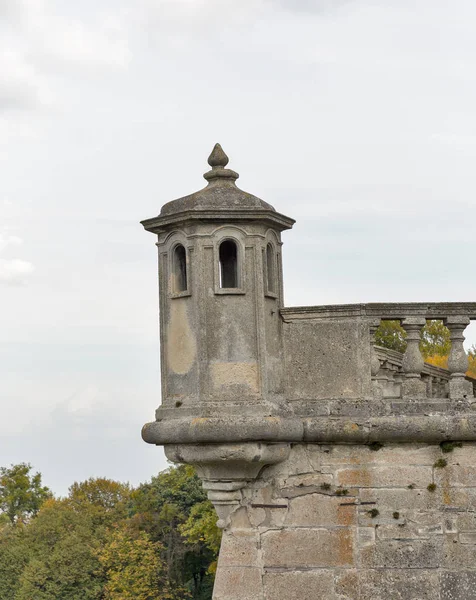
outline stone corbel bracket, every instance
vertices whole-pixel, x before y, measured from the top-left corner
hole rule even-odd
[[[232,513],[239,507],[242,496],[241,490],[251,481],[257,478],[261,470],[266,466],[280,463],[288,458],[291,446],[285,443],[260,443],[250,442],[242,444],[211,444],[203,445],[183,444],[165,445],[165,453],[167,458],[173,462],[193,465],[196,469],[210,500],[214,506],[219,518],[217,525],[221,528],[227,528]]]

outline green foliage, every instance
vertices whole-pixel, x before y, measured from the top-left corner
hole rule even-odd
[[[369,448],[370,450],[375,452],[378,451],[384,447],[384,444],[378,441],[374,441],[369,444]]]
[[[447,466],[447,460],[440,458],[434,463],[433,467],[436,468],[443,468]]]
[[[15,527],[10,524],[0,532],[0,600],[12,600],[18,587],[21,575],[29,560],[29,550],[24,540],[24,532],[22,528]]]
[[[87,510],[75,511],[67,500],[50,499],[44,505],[36,517],[24,531],[24,541],[29,550],[30,559],[20,578],[15,600],[29,600],[33,598],[41,600],[51,600],[59,598],[70,600],[100,600],[105,582],[97,555],[97,550],[106,539],[107,531],[103,528],[96,526]]]
[[[22,464],[2,469],[2,511],[0,515],[0,600],[176,600],[211,600],[215,565],[220,541],[220,532],[216,527],[216,515],[203,490],[200,481],[191,467],[171,468],[133,491],[130,486],[103,478],[93,479],[71,485],[67,498],[55,499],[46,487],[41,486],[41,474],[31,475],[31,466]]]
[[[462,446],[462,442],[461,442],[444,441],[440,443],[440,447],[443,453],[448,453],[452,452],[456,448],[461,448]]]
[[[162,556],[167,567],[168,579],[171,583],[172,589],[177,590],[185,588],[190,591],[194,600],[205,600],[211,597],[213,564],[216,559],[216,554],[205,541],[196,538],[192,542],[188,532],[193,529],[192,524],[195,520],[200,520],[197,512],[189,519],[194,506],[206,502],[207,498],[200,481],[192,467],[184,465],[167,470],[152,478],[151,482],[140,486],[132,492],[130,509],[133,514],[131,521],[132,525],[147,533],[153,542],[160,542],[164,548]],[[182,528],[187,522],[188,524],[182,532]]]
[[[131,492],[129,485],[103,478],[91,478],[86,481],[79,483],[74,483],[69,489],[69,494],[67,500],[68,505],[75,511],[83,512],[86,511],[95,526],[110,526],[127,517]]]
[[[375,341],[376,345],[403,353],[406,349],[407,344],[406,341],[406,333],[403,329],[398,321],[386,320],[382,320],[375,334]]]
[[[428,320],[422,331],[420,346],[420,349],[424,358],[427,358],[431,356],[446,356],[449,354],[451,347],[450,333],[441,320]]]
[[[220,548],[222,534],[221,530],[216,526],[217,518],[216,513],[210,501],[204,501],[193,506],[189,514],[187,521],[179,527],[180,532],[185,539],[187,544],[192,544],[196,545],[203,543],[213,554],[217,558]],[[208,568],[208,573],[214,573],[216,570],[216,560],[214,560]]]
[[[448,355],[451,347],[451,343],[449,331],[444,325],[441,320],[428,320],[421,333],[420,349],[424,358],[435,356],[444,356]],[[405,352],[407,344],[406,339],[406,333],[398,321],[392,320],[383,320],[376,332],[375,337],[375,343],[380,346],[403,353]]]
[[[107,580],[104,590],[106,600],[172,600],[177,597],[171,590],[167,577],[167,569],[160,555],[163,549],[158,542],[153,543],[145,532],[135,532],[123,527],[115,530],[109,542],[99,554],[99,559],[106,573]],[[186,592],[182,590],[182,598],[187,598]]]
[[[12,524],[27,522],[31,517],[37,513],[45,500],[51,496],[51,492],[46,486],[42,486],[41,477],[40,473],[32,474],[31,472],[32,466],[26,463],[21,463],[17,465],[12,465],[8,468],[4,467],[0,467],[0,512],[4,513]]]

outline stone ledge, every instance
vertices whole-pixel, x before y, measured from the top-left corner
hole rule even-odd
[[[145,442],[157,445],[178,444],[223,444],[248,442],[327,443],[342,443],[367,444],[375,441],[407,443],[415,442],[436,444],[446,440],[465,441],[476,441],[476,413],[463,413],[456,415],[440,414],[387,416],[363,418],[329,417],[300,418],[296,417],[241,417],[177,418],[154,422],[143,425],[142,436]]]
[[[359,304],[288,307],[280,309],[280,314],[285,322],[299,321],[305,319],[324,319],[365,317],[387,319],[402,319],[415,316],[422,317],[426,319],[444,319],[450,316],[468,315],[471,320],[476,319],[476,303],[472,302],[462,303],[431,303],[377,303]]]

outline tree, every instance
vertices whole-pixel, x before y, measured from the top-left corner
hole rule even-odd
[[[24,535],[24,528],[12,526],[9,521],[9,525],[0,531],[0,600],[12,600],[15,596],[21,575],[30,558],[30,550],[25,542]]]
[[[472,377],[476,379],[476,345],[470,349],[468,354],[469,362],[469,368],[467,374],[467,375]]]
[[[446,356],[450,353],[451,345],[450,332],[441,320],[428,320],[422,331],[421,337],[420,348],[422,354],[425,359],[431,356]]]
[[[204,501],[193,506],[187,520],[183,525],[179,526],[179,530],[188,544],[199,544],[203,542],[206,546],[213,554],[214,559],[208,568],[208,573],[216,573],[216,568],[218,555],[220,548],[222,535],[222,531],[217,526],[217,515],[211,501]]]
[[[181,533],[180,526],[186,523],[195,505],[206,501],[207,497],[192,466],[182,465],[167,470],[152,478],[151,482],[142,485],[132,493],[131,511],[133,511],[132,524],[139,529],[147,532],[153,542],[160,542],[163,547],[162,556],[167,566],[168,577],[174,590],[185,587],[191,591],[194,600],[204,600],[210,597],[210,590],[213,584],[213,574],[209,572],[209,566],[215,559],[214,554],[203,541],[192,544],[187,543],[187,539]]]
[[[375,334],[375,342],[378,346],[404,353],[407,345],[406,340],[406,333],[398,321],[392,320],[382,320]]]
[[[466,375],[475,379],[476,379],[476,347],[473,346],[468,352],[468,369]],[[436,356],[431,356],[426,359],[426,362],[435,366],[446,369],[448,368],[448,355],[444,356],[438,355],[434,355]]]
[[[99,554],[99,559],[106,573],[105,600],[172,600],[177,597],[172,591],[167,578],[167,571],[166,566],[160,556],[162,548],[160,543],[151,541],[148,535],[144,532],[134,532],[130,529],[121,526],[114,533],[110,541]],[[183,589],[181,598],[187,598]]]
[[[24,542],[29,552],[29,559],[20,576],[14,600],[101,600],[105,583],[105,577],[97,555],[100,548],[105,544],[107,537],[107,529],[96,526],[90,514],[85,510],[79,511],[73,509],[68,500],[49,499],[42,507],[38,514],[23,531]]]
[[[128,509],[131,493],[130,485],[103,478],[91,478],[83,482],[73,483],[70,487],[67,502],[72,509],[76,511],[86,511],[92,520],[95,526],[111,526],[128,516]]]
[[[421,333],[420,349],[424,358],[432,356],[444,356],[448,355],[451,347],[450,333],[441,320],[428,320]],[[384,320],[381,323],[375,335],[375,341],[377,345],[403,353],[405,352],[407,344],[406,339],[407,336],[405,331],[401,326],[399,321],[391,320]]]
[[[41,475],[40,473],[31,474],[32,466],[24,462],[16,465],[12,465],[8,468],[4,467],[0,467],[0,511],[7,516],[11,524],[25,523],[33,516],[37,514],[41,506],[45,500],[52,496],[48,487],[42,486]]]
[[[128,485],[102,478],[95,479],[91,478],[85,482],[75,483],[70,487],[68,497],[60,500],[51,498],[44,503],[36,516],[23,531],[24,544],[28,549],[28,559],[17,579],[17,587],[15,595],[11,595],[9,599],[24,600],[102,600],[106,583],[105,573],[98,556],[99,552],[109,541],[113,524],[126,519],[130,490]]]

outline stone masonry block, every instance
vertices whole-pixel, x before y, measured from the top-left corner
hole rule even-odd
[[[258,536],[254,531],[240,530],[229,532],[225,532],[222,541],[219,558],[219,568],[226,567],[256,566],[258,558]]]
[[[362,489],[360,492],[360,498],[361,502],[376,502],[378,508],[400,511],[404,509],[424,510],[435,509],[439,509],[442,503],[441,495],[438,489],[435,493],[430,493],[426,488],[431,479],[426,482],[423,489],[414,488],[416,489],[401,488],[393,489],[389,488],[385,489]]]
[[[254,567],[220,567],[217,572],[213,595],[213,600],[264,600],[263,588],[262,583],[261,569]]]
[[[325,529],[303,529],[272,530],[261,535],[264,566],[294,569],[317,567],[344,567],[353,565],[354,539],[354,533],[349,529],[345,528],[329,530]]]
[[[343,569],[345,570],[340,570],[336,573],[334,587],[337,599],[339,600],[360,600],[359,572],[354,569]]]
[[[447,467],[440,469],[435,469],[435,483],[438,485],[444,485],[454,487],[474,487],[476,484],[476,465],[448,465]]]
[[[279,573],[275,572],[265,573],[264,578],[265,600],[307,600],[324,598],[327,600],[335,600],[336,597],[333,590],[334,586],[334,575],[332,571],[322,570],[320,569],[316,571],[296,571]]]
[[[363,567],[372,568],[399,569],[435,569],[441,566],[443,559],[443,543],[437,539],[425,540],[379,540],[373,547],[363,548],[361,556],[361,563]]]
[[[321,460],[322,465],[364,465],[368,464],[409,465],[425,465],[430,466],[442,455],[439,446],[435,445],[389,444],[376,451],[367,446],[339,445],[331,446],[327,447],[328,452],[323,452]]]
[[[476,545],[472,544],[462,544],[458,541],[457,536],[453,536],[447,535],[444,550],[445,551],[443,564],[442,566],[447,569],[454,570],[461,569],[474,570],[476,566]]]
[[[456,572],[443,572],[440,574],[441,586],[441,600],[476,600],[476,571],[469,572],[460,571]]]
[[[366,488],[379,487],[394,487],[398,485],[405,487],[410,483],[414,484],[418,487],[426,487],[432,480],[432,469],[428,466],[395,466],[374,466],[354,468],[345,468],[337,471],[337,480],[340,485],[348,487],[362,487]]]
[[[314,527],[333,525],[345,526],[354,525],[356,522],[356,506],[349,505],[353,500],[340,496],[330,496],[322,494],[311,494],[291,499],[288,513],[284,522],[285,526]]]
[[[360,593],[361,600],[437,600],[439,597],[439,580],[437,572],[415,569],[413,571],[405,570],[393,569],[388,571],[376,570],[369,570],[359,573]]]

